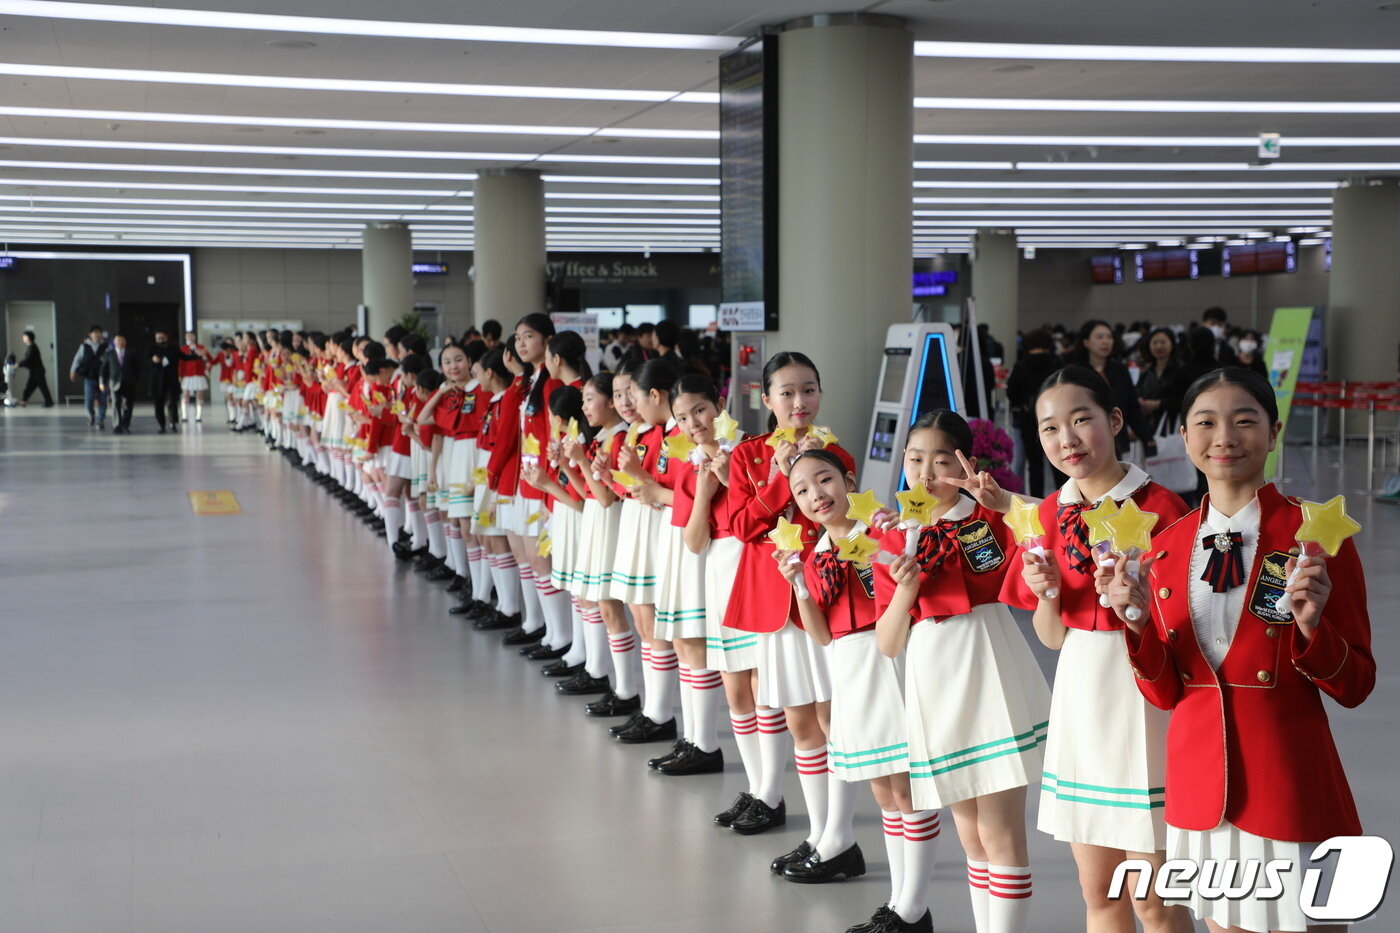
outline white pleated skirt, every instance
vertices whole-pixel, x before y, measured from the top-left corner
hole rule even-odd
[[[242,399],[246,402],[253,402],[258,400],[260,391],[259,386],[255,383],[248,383],[243,386],[240,394]]]
[[[473,502],[471,476],[475,461],[476,445],[472,439],[445,439],[444,444],[451,443],[451,456],[447,466],[448,517],[458,519],[471,517]]]
[[[290,425],[298,423],[303,411],[302,397],[300,391],[294,388],[287,388],[282,395],[280,406],[280,413],[284,423]]]
[[[1007,606],[999,603],[979,605],[967,613],[936,623],[929,619],[913,625],[906,650],[906,707],[909,736],[909,767],[915,809],[936,809],[966,799],[1029,785],[1041,779],[1050,697],[1045,680]]]
[[[589,506],[594,500],[585,497],[582,511],[575,512],[573,520],[574,524],[573,543],[570,565],[567,569],[567,590],[577,599],[585,599],[586,582],[585,578],[589,570],[589,556],[588,551],[591,541],[592,530],[589,526],[590,521],[597,522],[597,512],[590,513]]]
[[[1165,733],[1170,714],[1148,704],[1137,688],[1121,631],[1068,630],[1059,657],[1053,690],[1037,827],[1059,840],[1146,853],[1166,848],[1166,825],[1163,818],[1165,783]]]
[[[657,551],[661,545],[658,534],[661,527],[662,511],[649,507],[634,499],[623,499],[619,507],[621,511],[609,592],[610,597],[632,605],[654,604],[656,599],[657,571]]]
[[[503,536],[506,532],[500,525],[496,517],[498,495],[484,482],[474,482],[473,497],[473,512],[471,529],[473,534],[489,536]],[[481,470],[488,469],[491,451],[479,448],[475,451],[475,468]],[[489,521],[483,522],[482,516],[489,516]]]
[[[660,573],[656,609],[656,636],[664,640],[706,637],[706,579],[705,575],[706,553],[695,554],[684,543],[684,528],[672,525],[668,523],[661,531],[661,535],[668,540],[665,550],[666,562],[664,570]]]
[[[758,664],[758,634],[724,627],[723,622],[738,571],[744,543],[733,537],[713,538],[707,550],[705,565],[706,661],[709,670],[733,673],[755,669]]]
[[[410,455],[405,455],[394,452],[391,448],[386,448],[388,452],[385,461],[385,470],[388,475],[412,481],[413,477],[413,468]]]
[[[496,527],[503,533],[514,534],[518,536],[523,535],[524,523],[524,511],[526,504],[518,495],[508,496],[495,495],[494,518]]]
[[[180,378],[180,387],[182,391],[187,392],[208,391],[210,387],[209,381],[206,376],[186,376]]]
[[[322,434],[324,443],[330,447],[338,449],[344,447],[343,438],[345,417],[339,406],[343,396],[333,392],[327,394],[324,422]]]
[[[874,629],[836,638],[828,648],[832,692],[830,716],[829,753],[832,772],[843,781],[856,782],[909,771],[907,720],[897,661],[883,656],[878,649]]]
[[[1191,882],[1192,896],[1185,902],[1197,919],[1210,920],[1226,928],[1233,927],[1256,933],[1283,931],[1287,933],[1305,933],[1310,922],[1300,907],[1303,873],[1309,865],[1305,857],[1314,850],[1316,843],[1301,843],[1272,840],[1244,831],[1223,820],[1221,825],[1210,831],[1188,831],[1169,826],[1167,830],[1167,858],[1188,860],[1199,865],[1210,862],[1208,882],[1216,882],[1226,860],[1239,862],[1236,871],[1242,872],[1245,865],[1266,863],[1276,859],[1292,861],[1293,870],[1281,873],[1284,890],[1283,896],[1268,900],[1252,897],[1241,899],[1204,899],[1198,892],[1202,880],[1199,876]],[[1335,925],[1350,925],[1335,921],[1325,921]],[[1264,885],[1264,877],[1259,877],[1258,885]],[[1241,875],[1237,874],[1234,880],[1238,885]]]
[[[618,534],[623,503],[617,503],[605,508],[597,500],[590,499],[585,502],[583,522],[583,541],[580,551],[580,572],[576,578],[582,585],[578,593],[580,598],[596,602],[611,598],[611,582],[618,542]]]
[[[440,448],[435,466],[431,461],[431,455],[429,466],[433,473],[433,483],[436,491],[429,494],[429,507],[436,509],[445,514],[449,503],[449,493],[447,483],[447,468],[450,457],[450,438],[444,438]]]
[[[550,582],[556,589],[570,591],[574,572],[574,563],[578,547],[578,537],[581,514],[562,502],[556,500],[551,509],[549,532],[552,543],[550,557],[551,565]]]
[[[415,498],[423,494],[426,490],[429,455],[428,451],[416,442],[411,442],[410,446],[411,476],[410,495]]]
[[[544,500],[525,498],[518,491],[515,498],[519,505],[518,519],[519,523],[517,533],[529,537],[537,537],[546,531],[548,525],[549,511]]]
[[[759,634],[758,643],[758,684],[756,699],[757,705],[772,708],[796,707],[831,700],[831,683],[827,648],[819,645],[789,620],[779,632]]]

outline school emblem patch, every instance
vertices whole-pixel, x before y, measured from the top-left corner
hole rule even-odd
[[[957,541],[969,566],[975,574],[985,573],[999,568],[1005,560],[1005,554],[985,520],[978,520],[962,526],[956,534]]]
[[[1262,557],[1259,563],[1259,572],[1252,585],[1248,607],[1249,611],[1270,624],[1290,624],[1295,622],[1291,612],[1276,608],[1277,601],[1283,595],[1287,577],[1284,569],[1291,556],[1288,552],[1276,550]]]

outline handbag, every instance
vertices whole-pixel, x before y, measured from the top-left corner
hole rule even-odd
[[[1186,454],[1185,441],[1179,432],[1172,430],[1175,418],[1163,417],[1154,438],[1157,448],[1156,456],[1143,458],[1143,469],[1160,485],[1179,494],[1195,492],[1198,480],[1197,470]]]

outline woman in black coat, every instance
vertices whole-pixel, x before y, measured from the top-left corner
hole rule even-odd
[[[17,366],[27,370],[27,381],[20,404],[26,406],[31,395],[37,390],[43,395],[44,407],[52,407],[54,403],[47,382],[46,370],[37,344],[35,332],[26,331],[21,335],[25,346],[24,354]]]
[[[1034,414],[1034,403],[1041,385],[1049,375],[1061,367],[1062,363],[1055,351],[1055,340],[1050,331],[1042,328],[1027,332],[1021,339],[1019,356],[1008,378],[1006,391],[1014,424],[1020,436],[1026,466],[1029,495],[1044,498],[1047,473],[1052,489],[1064,481],[1063,476],[1047,463],[1039,437]]]
[[[1100,320],[1090,320],[1080,328],[1077,342],[1071,352],[1071,362],[1088,367],[1098,373],[1109,385],[1115,406],[1122,412],[1126,425],[1135,439],[1142,441],[1148,456],[1157,455],[1152,426],[1142,409],[1131,377],[1126,367],[1114,357],[1117,342],[1110,325]],[[1125,453],[1131,439],[1125,431],[1116,436],[1119,457]]]
[[[1166,327],[1156,327],[1139,346],[1142,368],[1136,387],[1143,411],[1149,416],[1155,436],[1160,431],[1164,422],[1173,430],[1179,417],[1179,409],[1186,385],[1179,378],[1181,363],[1174,331]]]

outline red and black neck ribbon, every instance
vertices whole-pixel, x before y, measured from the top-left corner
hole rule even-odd
[[[1092,548],[1089,542],[1087,525],[1083,517],[1083,512],[1093,507],[1083,502],[1060,504],[1057,515],[1058,526],[1061,536],[1065,542],[1069,566],[1081,574],[1091,573],[1093,565]]]
[[[915,554],[916,559],[923,572],[930,575],[936,573],[946,560],[957,557],[959,546],[956,536],[961,524],[958,520],[939,521],[922,529]]]
[[[819,580],[817,598],[819,604],[823,609],[831,607],[844,589],[847,581],[845,562],[840,559],[834,549],[818,550],[813,557]]]
[[[1207,535],[1202,540],[1202,548],[1209,551],[1207,565],[1200,579],[1209,584],[1215,593],[1224,593],[1244,583],[1245,572],[1243,564],[1243,540],[1240,531]]]

